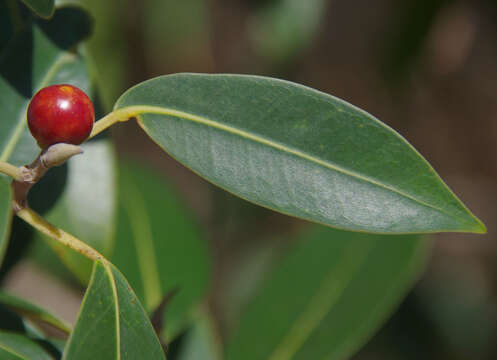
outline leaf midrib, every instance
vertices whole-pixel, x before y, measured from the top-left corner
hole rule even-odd
[[[384,184],[373,179],[354,172],[301,151],[270,140],[261,136],[230,126],[215,121],[204,117],[189,113],[165,107],[146,105],[135,105],[120,108],[114,111],[116,118],[120,118],[119,113],[128,119],[144,114],[153,114],[169,116],[180,118],[211,127],[260,143],[295,156],[315,163],[319,165],[359,180],[376,186],[395,193],[401,196],[411,200],[421,205],[435,210],[448,216],[459,220],[470,225],[474,228],[474,223],[470,222],[466,219],[458,217],[441,208],[421,200],[394,187]]]
[[[120,319],[119,300],[114,274],[112,273],[112,269],[109,263],[105,262],[103,265],[105,270],[108,274],[111,285],[113,295],[115,299],[115,306],[116,328],[116,346],[117,356],[116,360],[121,360],[121,352],[120,341],[121,343],[120,334]]]

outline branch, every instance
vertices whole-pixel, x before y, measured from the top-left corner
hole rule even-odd
[[[107,259],[96,250],[72,235],[58,228],[47,221],[29,207],[26,207],[20,210],[15,214],[42,233],[70,248],[90,259],[95,261],[99,260],[103,262],[108,262]]]

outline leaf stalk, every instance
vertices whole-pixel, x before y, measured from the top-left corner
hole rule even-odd
[[[138,112],[135,108],[131,107],[132,108],[125,108],[113,111],[107,115],[96,122],[93,127],[91,134],[89,135],[89,139],[97,135],[111,126],[118,122],[124,122],[136,117]]]

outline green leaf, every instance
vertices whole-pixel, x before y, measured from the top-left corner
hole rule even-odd
[[[199,315],[194,325],[186,335],[185,339],[182,343],[182,347],[177,360],[218,360],[222,359],[222,344],[212,319],[208,313],[204,310]]]
[[[88,359],[124,359],[129,360],[146,358],[148,360],[165,359],[164,353],[145,312],[136,296],[123,276],[115,267],[110,264],[96,261],[90,283],[84,298],[75,328],[66,346],[63,359],[77,360]]]
[[[267,359],[274,360],[293,359],[347,359],[363,345],[393,310],[417,278],[427,255],[426,243],[411,235],[396,236],[372,235],[337,231],[321,227],[316,228],[296,244],[275,268],[242,316],[239,328],[227,345],[227,359]]]
[[[63,332],[70,333],[70,325],[66,324],[64,321],[57,318],[49,312],[41,308],[22,299],[8,294],[4,292],[0,291],[0,303],[8,308],[13,311],[19,314],[37,322],[42,322],[46,324],[50,325],[58,329]]]
[[[50,22],[39,20],[30,24],[27,29],[16,37],[5,51],[0,62],[0,107],[2,111],[2,122],[0,122],[0,160],[10,162],[16,165],[23,165],[31,162],[36,156],[39,150],[26,125],[26,110],[30,100],[36,91],[45,86],[58,82],[64,82],[78,86],[78,80],[74,81],[72,77],[76,68],[84,67],[84,63],[79,55],[72,51],[77,44],[89,35],[90,29],[90,21],[86,13],[76,7],[64,7],[57,11]]]
[[[207,241],[180,200],[166,181],[148,168],[129,162],[122,162],[119,171],[119,217],[116,237],[118,241],[114,250],[111,260],[124,274],[149,312],[153,312],[166,297],[171,297],[164,306],[166,311],[160,310],[164,319],[163,333],[166,339],[170,339],[183,329],[191,317],[195,306],[203,300],[208,284],[210,268]]]
[[[55,0],[22,0],[22,2],[26,4],[31,10],[41,17],[45,18],[49,18],[53,15],[55,8]]]
[[[446,231],[484,232],[485,228],[451,192],[424,158],[396,132],[365,112],[339,99],[304,86],[280,80],[255,76],[227,75],[178,74],[151,79],[130,89],[117,101],[115,108],[128,116],[137,117],[140,125],[152,139],[179,161],[215,184],[247,200],[280,212],[334,227],[352,230],[382,233],[422,233]]]
[[[116,188],[115,155],[111,141],[103,139],[87,142],[80,146],[85,150],[82,155],[71,158],[67,164],[68,168],[67,181],[64,190],[57,203],[46,215],[47,220],[77,237],[94,248],[105,256],[110,254],[114,245],[116,205]],[[75,252],[56,241],[37,232],[36,237],[39,239],[44,238],[63,262],[76,276],[81,283],[87,284],[91,274],[92,262],[80,254]],[[37,259],[41,253],[44,259],[39,259],[43,263],[56,261],[53,255],[47,255],[43,241],[34,242],[33,254]]]
[[[11,208],[12,196],[9,181],[6,176],[0,176],[0,267],[1,265],[7,248],[10,231],[12,216],[12,206]]]
[[[0,359],[5,360],[53,360],[53,358],[47,354],[43,348],[38,344],[27,337],[23,335],[4,331],[0,331]]]

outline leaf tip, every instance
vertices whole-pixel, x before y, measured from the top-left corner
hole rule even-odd
[[[485,234],[487,233],[487,229],[485,225],[482,221],[475,217],[476,223],[477,223],[474,229],[474,233],[481,234]]]
[[[485,224],[477,217],[474,214],[470,213],[472,222],[468,224],[467,229],[466,227],[465,232],[477,234],[486,234],[487,232],[487,228]]]

